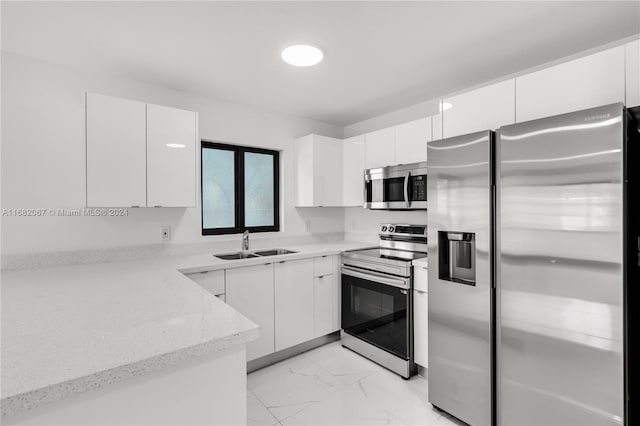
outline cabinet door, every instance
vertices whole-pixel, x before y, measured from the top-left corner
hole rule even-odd
[[[196,113],[189,111],[149,104],[147,108],[147,206],[152,207],[192,207],[196,205]]]
[[[254,322],[259,326],[260,338],[247,344],[247,362],[274,352],[274,266],[270,264],[230,269],[226,269],[226,303]]]
[[[640,40],[637,40],[626,44],[625,49],[626,79],[626,99],[625,104],[629,107],[640,106]]]
[[[364,190],[365,149],[365,135],[360,135],[343,140],[343,164],[342,175],[343,181],[343,206],[363,206],[364,202],[363,196]]]
[[[428,293],[415,290],[413,292],[414,322],[414,362],[425,368],[428,367]]]
[[[146,206],[146,147],[145,103],[91,93],[86,93],[86,129],[87,207],[117,207]]]
[[[294,178],[295,192],[295,207],[309,207],[314,206],[314,144],[313,139],[314,135],[309,135],[296,139],[294,142],[295,180]]]
[[[496,129],[503,125],[513,124],[515,119],[515,79],[504,81],[444,99],[443,102],[452,104],[450,108],[442,112],[442,129],[443,137],[447,138],[485,130]]]
[[[341,255],[334,256],[333,268],[334,266],[333,283],[334,289],[333,302],[334,308],[333,329],[336,331],[341,329],[341,311],[342,307],[341,300]]]
[[[624,102],[625,91],[624,46],[611,49],[525,75],[516,79],[516,121],[521,122],[618,102]]]
[[[329,275],[324,275],[314,278],[314,337],[322,336],[336,331],[334,318],[335,308],[334,294],[335,290],[334,280],[335,276],[333,274]]]
[[[292,260],[275,264],[275,347],[277,351],[281,350],[314,338],[314,290],[313,259]]]
[[[431,117],[409,122],[396,126],[395,131],[396,164],[406,164],[427,161],[427,151],[426,146],[427,142],[431,140],[432,129],[431,128]]]
[[[417,265],[413,267],[414,273],[414,289],[419,291],[428,292],[428,268],[423,266],[417,266]]]
[[[313,168],[314,190],[314,206],[342,206],[342,140],[318,135],[314,135]]]
[[[396,164],[395,153],[395,127],[391,127],[365,134],[365,169],[388,166]]]

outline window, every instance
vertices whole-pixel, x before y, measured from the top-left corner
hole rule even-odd
[[[240,233],[248,230],[252,232],[279,231],[279,155],[277,151],[202,141],[201,156],[202,235]]]

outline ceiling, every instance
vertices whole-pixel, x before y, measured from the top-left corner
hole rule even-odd
[[[250,2],[18,2],[2,1],[2,50],[56,63],[102,71],[164,87],[210,96],[221,99],[343,126],[449,93],[640,32],[640,2],[590,1],[487,2],[483,1],[343,2],[328,1]],[[309,42],[324,48],[325,60],[314,68],[296,68],[285,64],[279,57],[281,49],[295,42]]]

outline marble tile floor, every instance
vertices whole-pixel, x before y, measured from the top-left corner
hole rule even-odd
[[[248,375],[248,425],[449,425],[460,426],[464,424],[446,414],[435,411],[428,402],[428,388],[426,379],[418,376],[406,381],[387,370],[334,342],[257,371]]]

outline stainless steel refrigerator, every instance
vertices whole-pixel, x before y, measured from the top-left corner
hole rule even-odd
[[[631,396],[633,392],[630,331],[635,320],[632,307],[637,299],[634,285],[640,285],[638,270],[640,243],[635,205],[639,133],[629,111],[621,103],[499,128],[494,139],[491,131],[428,143],[429,310],[429,402],[472,425],[631,425]]]

